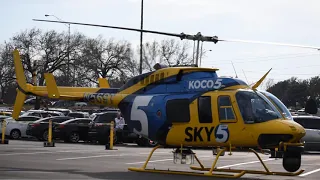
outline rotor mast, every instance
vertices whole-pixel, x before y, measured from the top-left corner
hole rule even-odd
[[[200,58],[201,60],[200,53],[203,53],[198,51],[200,51],[200,41],[203,42],[214,42],[215,44],[219,41],[217,36],[203,36],[200,31],[195,35],[191,35],[183,33],[180,34],[180,38],[181,40],[185,39],[190,40],[197,41],[196,50],[196,56],[194,60],[194,63],[197,67],[199,64],[199,60]]]

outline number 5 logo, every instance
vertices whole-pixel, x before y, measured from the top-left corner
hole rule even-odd
[[[224,143],[228,141],[229,137],[229,133],[228,126],[226,125],[220,124],[220,126],[219,124],[215,130],[215,133],[216,141],[220,143]]]
[[[139,132],[138,130],[134,128],[134,132],[138,134],[142,134],[143,135],[148,136],[148,118],[146,114],[143,110],[139,109],[140,106],[148,106],[149,103],[153,96],[137,96],[134,100],[132,105],[131,114],[131,120],[134,121],[139,121],[141,125],[141,129]]]

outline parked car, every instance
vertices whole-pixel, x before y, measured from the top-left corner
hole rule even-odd
[[[61,123],[56,124],[54,127],[53,135],[54,139],[61,139],[65,141],[66,142],[70,142],[75,143],[79,141],[80,140],[86,141],[88,138],[88,134],[89,124],[92,120],[89,118],[75,118],[77,119],[72,119],[65,121]]]
[[[97,141],[101,144],[105,144],[109,142],[110,130],[110,125],[107,124],[112,122],[111,121],[116,122],[114,121],[117,116],[118,111],[108,111],[106,112],[96,113],[93,120],[92,121],[89,125],[88,138],[90,141]],[[140,136],[133,132],[129,130],[129,128],[125,124],[122,132],[122,136],[123,142],[128,143],[136,143],[140,146],[156,146],[157,142],[152,141]],[[114,138],[114,142],[116,145],[118,138],[115,132]]]
[[[37,116],[43,118],[54,116],[65,116],[62,112],[54,111],[37,110],[36,110],[30,110],[26,112],[21,116]]]
[[[0,135],[2,135],[2,128],[3,120],[9,118],[10,118],[10,116],[4,115],[0,115]]]
[[[49,120],[52,120],[52,133],[55,125],[55,124],[64,122],[65,121],[72,119],[74,119],[73,117],[63,116],[52,116],[54,117],[49,117],[37,120],[32,123],[29,123],[27,129],[26,134],[31,136],[35,137],[40,140],[47,140],[48,138],[48,132],[49,124],[48,126]]]
[[[88,139],[93,142],[97,141],[101,144],[105,144],[109,141],[110,129],[110,125],[106,124],[109,123],[111,123],[111,121],[116,122],[114,121],[117,116],[117,113],[119,112],[113,111],[109,111],[111,112],[96,113],[94,118],[89,125],[88,135]],[[116,141],[116,136],[114,136],[114,144]]]
[[[47,111],[61,112],[62,113],[66,116],[70,115],[68,114],[72,112],[70,109],[59,108],[48,108]]]
[[[39,119],[40,119],[40,117],[34,116],[21,116],[16,120],[12,118],[13,117],[5,119],[6,123],[6,130],[5,135],[10,137],[12,139],[18,139],[22,137],[30,137],[28,136],[27,136],[26,132],[28,125],[28,123],[33,122]]]
[[[294,121],[298,123],[304,127],[306,131],[306,135],[301,139],[305,142],[305,150],[314,150],[319,151],[320,149],[320,117],[316,116],[308,116],[303,115],[299,116],[293,116]]]
[[[68,115],[68,116],[78,118],[89,118],[89,113],[87,112],[70,112]]]

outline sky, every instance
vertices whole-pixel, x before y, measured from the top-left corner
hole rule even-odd
[[[320,10],[320,1],[316,0],[244,0],[240,1],[222,0],[144,0],[143,23],[143,29],[175,33],[182,33],[195,34],[199,32],[207,36],[217,36],[221,39],[236,39],[286,43],[320,47]],[[44,30],[56,30],[60,32],[69,30],[66,25],[57,23],[37,22],[31,19],[38,19],[57,20],[54,15],[64,21],[68,21],[116,26],[122,26],[140,29],[141,0],[63,0],[48,1],[40,0],[15,0],[13,1],[2,1],[0,7],[0,20],[2,24],[0,31],[0,44],[21,31],[35,27]],[[202,60],[201,67],[210,67],[219,68],[218,75],[223,76],[237,76],[250,84],[260,79],[271,68],[273,68],[266,79],[272,79],[276,82],[288,79],[293,76],[303,80],[320,75],[320,50],[260,44],[229,42],[220,42],[216,44],[209,42],[204,42],[202,47],[206,50],[210,50]],[[95,38],[100,35],[107,39],[126,40],[132,43],[135,47],[139,45],[140,33],[136,32],[85,26],[71,25],[71,32],[80,32],[89,37]],[[144,33],[143,42],[171,38],[163,35]],[[183,40],[188,41],[191,47],[189,52],[192,53],[193,41]],[[45,17],[46,13],[54,16]]]

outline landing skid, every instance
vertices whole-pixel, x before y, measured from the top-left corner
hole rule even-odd
[[[166,170],[146,169],[147,165],[153,154],[155,150],[162,146],[160,146],[160,145],[153,148],[144,164],[141,168],[129,168],[127,169],[131,171],[142,172],[156,173],[171,174],[187,175],[200,176],[208,176],[212,177],[229,178],[239,178],[243,176],[245,174],[260,174],[269,175],[290,176],[296,176],[304,172],[304,170],[300,170],[300,171],[294,173],[286,172],[274,172],[270,171],[263,161],[262,161],[260,156],[259,155],[255,150],[251,149],[249,150],[251,151],[255,154],[263,166],[265,170],[266,171],[249,170],[229,169],[215,168],[216,165],[220,156],[226,149],[224,149],[220,150],[216,157],[214,162],[213,163],[211,168],[205,168],[201,162],[195,154],[195,160],[199,163],[200,167],[192,167],[194,166],[189,167],[193,170],[196,170],[201,171],[200,172],[196,172],[178,171]],[[226,172],[224,173],[212,173],[214,172]],[[234,173],[232,174],[225,174],[227,173]],[[208,171],[206,172],[201,172],[202,171]]]

